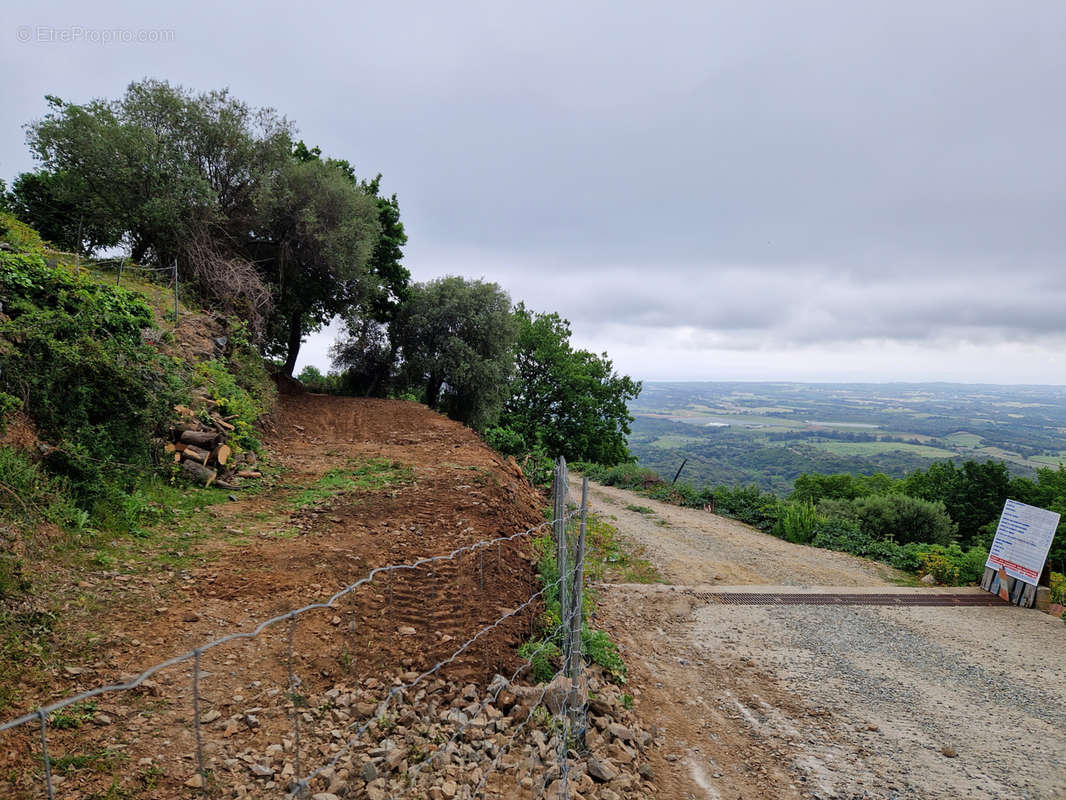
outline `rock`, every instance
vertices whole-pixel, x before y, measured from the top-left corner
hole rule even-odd
[[[443,797],[449,800],[455,797],[458,791],[458,784],[453,780],[449,779],[449,780],[444,781],[440,788]]]
[[[608,761],[599,759],[595,757],[590,757],[587,762],[587,773],[593,778],[601,782],[608,782],[613,780],[619,776],[619,771]]]
[[[402,626],[398,628],[398,633],[401,635],[409,636],[418,634],[415,628],[410,626]]]
[[[652,767],[649,763],[645,762],[639,765],[638,770],[638,774],[644,779],[650,781],[654,781],[654,771]]]
[[[919,580],[922,584],[931,586],[937,584],[936,578],[930,573],[928,573]]]
[[[209,724],[220,718],[222,716],[221,712],[216,709],[209,710],[201,715],[200,720],[201,724]]]
[[[323,792],[321,793],[317,793],[312,796],[311,800],[340,800],[340,798],[335,794],[327,792]]]
[[[959,755],[955,747],[949,746],[945,746],[941,748],[941,754],[948,758],[955,758]]]
[[[66,666],[63,670],[66,675],[73,677],[78,676],[84,673],[85,669],[80,667],[76,667]]]
[[[191,788],[203,788],[203,779],[201,775],[197,773],[184,782],[184,786]]]
[[[378,775],[376,767],[372,761],[368,761],[363,764],[360,774],[361,779],[368,784],[377,779]]]
[[[194,612],[187,612],[183,617],[183,622],[190,623],[197,622],[200,620],[200,616]]]
[[[612,738],[627,741],[633,741],[634,737],[632,731],[627,727],[617,723],[610,723],[608,726],[607,731]]]
[[[250,767],[251,772],[258,777],[273,777],[275,772],[273,767],[268,766],[257,763],[253,763]]]

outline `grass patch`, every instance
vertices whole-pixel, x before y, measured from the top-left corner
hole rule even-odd
[[[76,703],[53,713],[49,719],[49,726],[60,729],[77,729],[91,721],[97,709],[96,703],[90,701]]]
[[[630,504],[626,504],[625,510],[647,515],[655,514],[654,510],[649,507],[640,505]]]
[[[347,467],[330,470],[310,487],[297,494],[293,501],[294,508],[303,509],[317,505],[327,499],[342,493],[357,492],[378,492],[397,486],[408,485],[414,481],[414,472],[412,468],[399,462],[381,458],[376,458],[363,461],[352,460]]]
[[[591,580],[630,583],[659,583],[664,581],[661,575],[651,562],[644,556],[643,548],[631,546],[619,538],[617,528],[597,514],[589,514],[586,535],[586,560],[585,571]]]
[[[69,753],[54,758],[51,762],[53,774],[66,775],[79,771],[112,772],[128,760],[128,756],[118,751],[103,748],[84,752]]]

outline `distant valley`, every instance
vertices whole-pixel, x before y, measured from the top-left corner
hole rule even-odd
[[[687,458],[682,479],[696,485],[755,484],[766,490],[787,494],[795,477],[804,472],[885,473],[897,477],[937,460],[1001,459],[1018,475],[1032,474],[1035,469],[1066,463],[1066,386],[1005,386],[937,383],[828,384],[714,382],[684,383],[648,382],[630,409],[635,418],[628,444],[641,463],[670,479]]]

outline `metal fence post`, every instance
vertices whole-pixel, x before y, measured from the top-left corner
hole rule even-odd
[[[579,716],[583,704],[578,686],[584,667],[582,648],[583,610],[583,570],[585,558],[589,485],[587,477],[583,476],[579,531],[577,539],[571,604],[573,608],[569,629],[570,647],[570,665],[569,675],[572,687],[569,706],[571,729],[576,731],[576,735],[579,742],[583,740],[584,728]]]
[[[556,466],[554,492],[553,517],[556,541],[559,578],[560,621],[564,631],[563,641],[564,671],[569,662],[569,638],[566,634],[570,609],[568,600],[567,571],[566,515],[565,498],[566,466],[564,458],[560,457]]]
[[[178,268],[177,259],[175,259],[173,263],[173,273],[174,295],[174,307],[175,327],[177,326],[178,320]]]

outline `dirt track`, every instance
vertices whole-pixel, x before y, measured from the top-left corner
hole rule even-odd
[[[788,544],[736,522],[698,511],[681,509],[613,488],[594,486],[592,510],[615,517],[622,536],[641,546],[674,586],[605,586],[604,617],[624,645],[638,692],[637,708],[647,725],[661,727],[666,743],[657,766],[661,796],[672,798],[1001,798],[1060,798],[1066,796],[1066,755],[1062,748],[1066,708],[1066,626],[1042,613],[1014,608],[906,608],[802,606],[736,606],[706,603],[694,591],[751,590],[761,584],[837,588],[843,591],[914,592],[918,589],[892,587],[893,571],[849,556]],[[653,515],[625,509],[626,504],[651,508]]]

